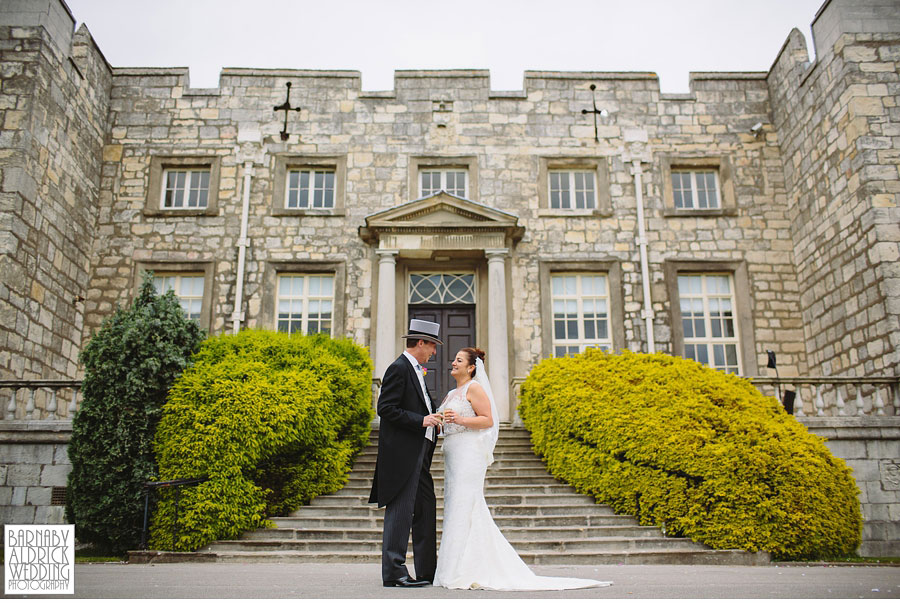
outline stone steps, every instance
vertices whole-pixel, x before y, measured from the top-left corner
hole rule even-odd
[[[510,541],[526,539],[541,542],[555,542],[562,538],[569,539],[614,537],[657,538],[661,535],[655,527],[624,525],[604,525],[589,527],[580,526],[526,527],[506,527],[503,531]],[[365,527],[280,528],[264,529],[250,531],[242,535],[241,540],[316,541],[351,539],[376,542],[380,545],[382,534],[381,525]],[[438,536],[442,533],[439,527]]]
[[[612,553],[588,550],[573,552],[534,552],[520,551],[520,556],[525,563],[532,566],[543,565],[649,565],[661,564],[682,565],[764,565],[769,563],[768,555],[761,553],[749,553],[741,551],[687,550],[669,549],[664,551],[638,550],[619,551]],[[193,561],[231,563],[324,563],[379,564],[381,560],[380,552],[351,551],[347,552],[271,551],[230,551],[208,552],[199,551],[195,553],[158,553],[142,554],[138,552],[130,557],[130,562],[189,562]],[[413,560],[410,554],[407,559]]]
[[[522,429],[502,428],[495,454],[495,463],[488,469],[485,485],[485,497],[495,522],[527,564],[644,564],[667,563],[756,564],[768,562],[768,557],[739,551],[715,551],[686,539],[665,538],[656,527],[639,526],[634,517],[615,514],[609,506],[596,504],[590,496],[578,494],[574,488],[555,479],[532,450],[529,435]],[[368,502],[377,453],[377,439],[373,438],[357,458],[344,488],[333,494],[321,496],[286,517],[271,517],[274,528],[249,531],[238,539],[213,542],[195,554],[198,560],[228,562],[379,563],[384,510]],[[432,464],[440,527],[443,508],[443,456],[438,446]]]
[[[625,515],[617,515],[613,513],[589,516],[583,515],[554,515],[535,517],[517,515],[499,516],[492,511],[495,524],[502,529],[509,527],[558,527],[637,526],[637,522],[633,517]],[[299,517],[277,517],[269,518],[281,529],[314,529],[326,527],[349,529],[376,527],[380,530],[383,523],[383,514],[363,518],[354,516],[338,517],[321,514],[323,515],[306,515]],[[443,517],[439,514],[437,518],[439,523]]]
[[[509,534],[507,539],[516,551],[556,552],[579,551],[587,550],[607,553],[632,550],[707,550],[702,546],[685,539],[668,539],[660,536],[654,537],[625,537],[601,536],[589,538],[557,540],[533,540],[528,538],[516,540]],[[365,539],[278,539],[262,540],[248,539],[216,541],[205,547],[204,551],[210,552],[229,551],[254,551],[258,550],[281,551],[319,551],[325,553],[347,551],[371,552],[380,554],[381,542],[380,534],[377,538]]]

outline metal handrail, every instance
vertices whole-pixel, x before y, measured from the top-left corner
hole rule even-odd
[[[195,486],[210,480],[208,476],[193,478],[183,478],[172,480],[148,482],[144,483],[145,499],[145,503],[143,527],[142,531],[141,550],[145,550],[147,545],[149,510],[149,495],[151,489],[175,487],[175,515],[172,536],[173,540],[172,545],[172,550],[175,551],[177,546],[177,541],[180,495],[180,488],[188,486]]]

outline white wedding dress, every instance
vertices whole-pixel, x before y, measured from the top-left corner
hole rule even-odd
[[[612,582],[600,582],[586,579],[536,576],[524,563],[494,523],[484,497],[484,481],[487,467],[492,461],[497,429],[470,429],[454,424],[445,424],[443,446],[445,468],[443,529],[434,585],[452,589],[484,589],[509,591],[540,590],[559,590],[609,586]],[[450,392],[440,409],[452,409],[464,418],[477,416],[465,395],[471,382]],[[488,384],[479,380],[488,392],[496,425],[497,419],[496,408]],[[484,371],[483,363],[478,358],[476,374]]]

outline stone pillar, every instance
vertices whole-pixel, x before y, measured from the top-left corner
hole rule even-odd
[[[492,249],[484,251],[488,261],[488,346],[486,367],[490,376],[491,384],[501,421],[508,422],[512,414],[509,405],[509,358],[505,261],[508,254],[508,249]]]
[[[397,250],[377,250],[376,253],[379,258],[378,286],[377,327],[375,335],[375,377],[382,378],[387,367],[395,360],[396,353],[396,299],[395,290],[396,260]]]

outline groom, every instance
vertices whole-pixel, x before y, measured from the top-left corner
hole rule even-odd
[[[383,377],[377,412],[381,419],[376,468],[369,502],[385,507],[382,553],[382,574],[384,587],[417,587],[429,585],[433,580],[436,568],[436,500],[430,468],[441,417],[433,412],[436,406],[428,395],[422,366],[436,352],[440,324],[414,319],[410,322],[409,334],[405,335],[406,349],[387,369]],[[410,529],[412,529],[416,580],[410,577],[405,565]]]

